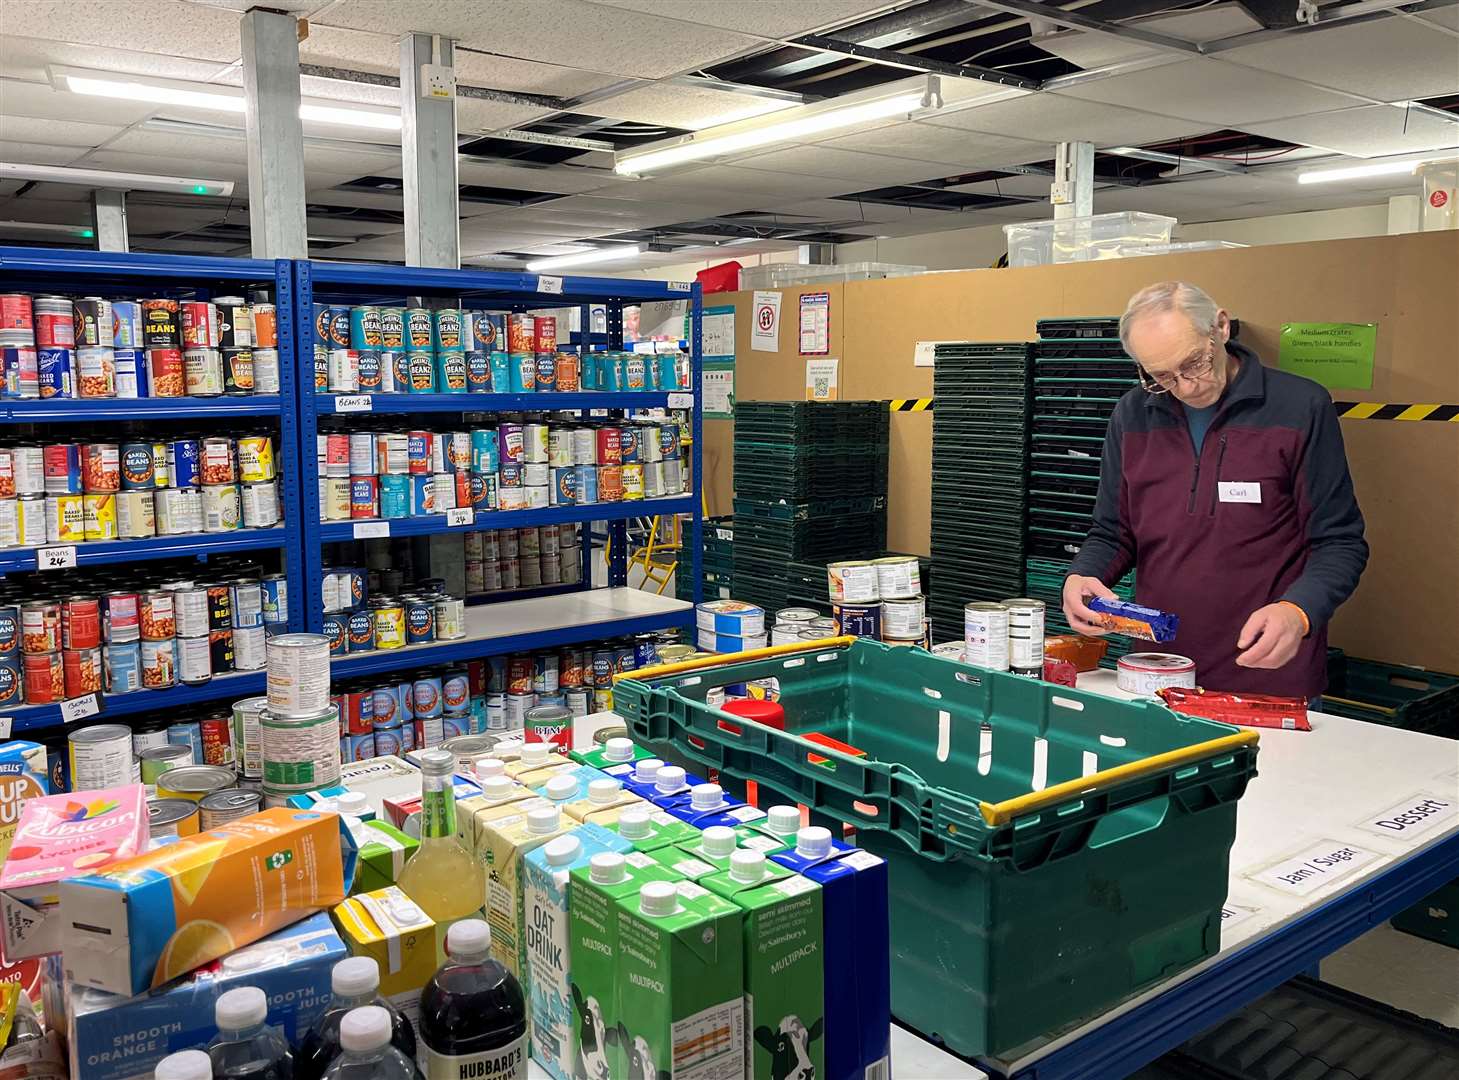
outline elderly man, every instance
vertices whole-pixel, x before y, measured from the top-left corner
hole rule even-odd
[[[1092,597],[1114,598],[1110,586],[1136,567],[1138,602],[1179,615],[1179,638],[1162,648],[1193,658],[1201,686],[1314,698],[1325,689],[1326,623],[1355,588],[1368,558],[1363,519],[1355,499],[1337,418],[1327,391],[1312,381],[1263,366],[1254,352],[1231,339],[1230,316],[1198,287],[1177,281],[1148,286],[1133,296],[1120,322],[1121,341],[1138,364],[1141,386],[1126,394],[1115,409],[1106,435],[1093,525],[1063,585],[1063,609],[1072,627],[1085,635],[1103,634],[1086,602]]]

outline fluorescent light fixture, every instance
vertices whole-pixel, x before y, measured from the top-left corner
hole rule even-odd
[[[1442,156],[1438,159],[1431,157],[1412,157],[1396,160],[1377,162],[1361,165],[1306,171],[1299,174],[1298,179],[1299,184],[1308,184],[1367,178],[1388,175],[1412,175],[1418,166],[1434,160],[1444,160]]]
[[[897,90],[848,95],[752,119],[711,127],[682,137],[615,154],[615,172],[621,175],[636,175],[693,161],[733,154],[764,146],[795,141],[823,133],[856,126],[904,114],[941,108],[940,84],[936,76],[929,76],[921,87],[909,90],[904,85]]]
[[[539,273],[585,265],[604,263],[637,257],[642,252],[641,244],[616,245],[616,246],[537,260],[527,263],[525,269],[532,273]]]
[[[84,239],[94,238],[95,234],[91,227],[71,225],[6,220],[0,222],[0,233],[17,232],[26,232],[56,234],[62,234]]]
[[[34,165],[0,162],[0,179],[6,179],[71,184],[103,189],[148,191],[213,196],[230,196],[234,189],[234,181],[179,177],[171,177],[59,166]]]
[[[362,127],[378,130],[401,130],[402,122],[399,113],[377,112],[351,107],[327,106],[301,103],[299,112],[301,119],[346,126]]]

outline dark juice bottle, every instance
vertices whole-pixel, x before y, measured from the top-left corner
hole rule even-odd
[[[336,964],[332,970],[331,985],[333,997],[326,1011],[303,1038],[294,1061],[294,1080],[321,1080],[327,1068],[341,1052],[340,1028],[343,1018],[353,1009],[373,1005],[384,1008],[391,1015],[392,1025],[391,1043],[408,1058],[414,1059],[416,1052],[416,1035],[409,1019],[379,995],[379,973],[377,961],[369,957],[352,957]]]
[[[421,1060],[427,1080],[461,1080],[480,1077],[492,1080],[524,1080],[527,1075],[527,1008],[521,984],[502,964],[490,956],[491,932],[485,921],[467,918],[449,927],[446,943],[447,960],[422,990],[418,1022]]]

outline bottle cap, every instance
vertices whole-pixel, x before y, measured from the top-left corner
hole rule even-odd
[[[709,783],[702,783],[694,786],[691,790],[691,809],[698,811],[709,811],[717,809],[724,804],[723,791],[719,784]]]
[[[758,882],[765,876],[767,859],[762,852],[745,849],[733,851],[730,857],[730,875],[736,882],[748,884]]]
[[[646,806],[629,806],[621,811],[618,820],[618,832],[620,837],[632,840],[641,839],[649,836],[652,831],[650,823],[650,812]]]
[[[448,775],[454,772],[456,761],[455,756],[449,751],[438,749],[427,749],[419,752],[417,756],[422,772],[437,775]]]
[[[527,815],[528,832],[537,835],[543,835],[555,832],[559,829],[560,821],[560,812],[557,806],[549,806],[530,810]]]
[[[532,743],[525,743],[522,747],[520,755],[521,762],[526,765],[542,765],[547,763],[551,747],[546,743],[536,742]]]
[[[481,955],[488,952],[491,942],[491,932],[488,924],[482,919],[465,919],[451,925],[447,932],[446,951],[450,957]]]
[[[563,802],[577,797],[579,793],[579,781],[574,775],[558,774],[551,777],[544,786],[544,793],[547,798],[556,802]]]
[[[337,813],[358,817],[369,811],[368,797],[362,792],[352,791],[346,791],[335,799]]]
[[[212,1063],[208,1054],[201,1050],[185,1050],[166,1056],[155,1066],[154,1080],[213,1080]]]
[[[813,826],[798,830],[796,837],[796,854],[805,858],[822,859],[832,852],[832,838],[829,830],[823,827]]]
[[[519,757],[525,744],[521,738],[513,737],[498,740],[493,749],[493,755],[502,759],[506,760],[514,756]]]
[[[680,790],[685,786],[686,773],[682,768],[666,765],[657,770],[654,780],[655,786],[660,793],[671,794]]]
[[[635,763],[633,775],[636,782],[643,784],[654,783],[658,772],[665,766],[661,760],[653,758],[641,759]]]
[[[256,987],[241,987],[225,992],[217,998],[215,1004],[215,1025],[222,1030],[238,1031],[262,1023],[267,1015],[267,999],[263,990]]]
[[[392,1035],[392,1018],[387,1010],[380,1006],[370,1005],[353,1009],[346,1013],[340,1023],[340,1045],[343,1050],[357,1053],[368,1052],[389,1045]]]
[[[619,763],[624,763],[632,761],[634,748],[631,740],[623,737],[615,737],[607,740],[604,746],[603,760]]]
[[[798,808],[794,806],[779,805],[770,807],[767,814],[766,828],[777,836],[792,837],[797,833],[800,827],[801,816]]]
[[[581,853],[582,845],[578,837],[571,835],[565,835],[553,839],[544,846],[544,853],[547,863],[552,866],[565,866],[576,860]]]
[[[596,884],[617,884],[627,879],[626,861],[621,853],[605,852],[592,856],[590,863],[589,879]]]
[[[380,982],[378,964],[375,959],[365,956],[347,958],[337,963],[331,971],[331,988],[334,995],[341,997],[357,997],[378,989]]]
[[[588,788],[588,800],[594,803],[604,805],[609,805],[616,801],[623,787],[618,781],[611,779],[599,779],[590,781]]]
[[[728,858],[736,848],[738,839],[733,829],[725,826],[711,826],[703,831],[702,838],[702,847],[706,854],[719,858]]]
[[[479,780],[484,780],[490,777],[504,775],[505,762],[495,757],[488,755],[481,755],[474,760],[474,769]]]
[[[482,780],[481,785],[483,794],[486,798],[495,800],[509,796],[517,785],[509,778],[503,775],[491,775]]]
[[[674,914],[678,908],[677,886],[669,882],[649,882],[643,885],[639,895],[641,912],[645,915],[660,917]]]

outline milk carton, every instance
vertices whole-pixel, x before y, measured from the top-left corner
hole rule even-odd
[[[372,957],[379,965],[380,981],[379,992],[414,1021],[418,1014],[421,989],[437,970],[436,927],[434,921],[399,888],[391,886],[379,890],[354,896],[335,907],[332,916],[351,955]]]
[[[647,853],[648,857],[667,869],[680,879],[696,882],[718,871],[720,867],[688,853],[676,847],[663,847]]]
[[[525,945],[528,977],[526,981],[531,1019],[531,1055],[557,1080],[567,1080],[572,1074],[571,1043],[573,1015],[570,975],[568,884],[571,869],[588,864],[593,855],[609,852],[628,853],[630,843],[600,826],[579,826],[526,854],[524,872]]]
[[[732,855],[730,869],[702,879],[702,887],[735,903],[744,914],[745,1011],[746,1015],[748,1076],[754,1080],[780,1080],[788,1076],[825,1076],[824,1001],[824,947],[821,888],[817,884],[767,860],[763,853],[741,849]]]
[[[491,930],[491,953],[521,981],[526,982],[525,917],[522,874],[524,857],[527,853],[567,831],[573,823],[562,815],[557,807],[525,801],[502,808],[503,813],[477,822],[478,831],[477,852],[486,869],[486,917]]]
[[[711,826],[690,840],[679,844],[679,850],[688,855],[711,865],[718,871],[724,871],[730,868],[732,855],[737,849],[738,838],[734,830],[725,826]]]
[[[770,856],[772,860],[821,885],[825,939],[833,944],[824,950],[825,1015],[824,1040],[827,1080],[862,1080],[864,1075],[888,1076],[890,1047],[890,947],[887,865],[878,855],[834,843],[827,828],[813,827],[799,830],[796,847]]]
[[[769,808],[765,818],[734,827],[740,847],[768,855],[784,851],[794,847],[797,833],[801,826],[801,814],[798,806],[778,805]]]
[[[592,821],[605,825],[618,819],[618,812],[627,807],[636,805],[646,806],[645,800],[625,789],[619,780],[600,774],[599,778],[589,780],[581,797],[567,803],[564,808],[568,815],[578,821]]]
[[[602,767],[602,771],[609,777],[620,780],[628,791],[646,800],[651,800],[657,793],[656,782],[657,774],[666,764],[658,758],[643,758],[630,763],[610,764]]]
[[[498,758],[504,762],[504,774],[510,778],[516,780],[544,769],[576,765],[566,755],[554,749],[550,743],[528,743],[521,746],[518,756],[511,758]]]
[[[669,813],[701,829],[717,826],[732,828],[765,820],[765,812],[725,795],[719,784],[702,783],[693,786],[686,795],[658,802]]]
[[[654,758],[652,754],[634,744],[630,739],[623,737],[609,738],[603,745],[583,750],[569,750],[568,754],[574,760],[582,764],[605,770],[615,766],[631,766],[639,760],[646,760]]]
[[[633,806],[620,808],[616,821],[605,822],[608,827],[633,843],[634,851],[651,852],[663,848],[693,842],[700,830],[645,802]]]
[[[688,800],[692,787],[706,782],[703,778],[687,773],[680,766],[664,765],[655,771],[652,788],[642,793],[644,797],[666,810],[677,804]]]
[[[469,849],[475,850],[478,831],[476,823],[477,817],[484,813],[491,816],[499,807],[533,798],[531,790],[503,776],[495,776],[482,781],[480,794],[457,802],[457,834]]]
[[[0,864],[6,859],[25,802],[30,798],[49,794],[50,789],[46,750],[42,745],[32,742],[16,740],[0,744]]]
[[[626,1052],[628,1077],[740,1077],[746,1068],[743,950],[744,915],[736,905],[690,883],[648,882],[633,896],[623,898],[617,905],[621,1009],[616,1038]]]
[[[673,882],[682,880],[672,871],[640,852],[622,854],[602,853],[569,871],[569,946],[570,986],[573,1008],[570,1045],[574,1077],[625,1077],[628,1050],[617,1039],[622,1019],[621,1008],[617,903],[626,897],[635,896],[643,884],[653,881]]]
[[[3,920],[3,954],[10,963],[62,950],[64,917],[58,912],[62,880],[73,875],[93,872],[143,852],[147,846],[149,832],[145,790],[141,784],[114,788],[28,798],[24,803],[0,877],[0,916]]]

